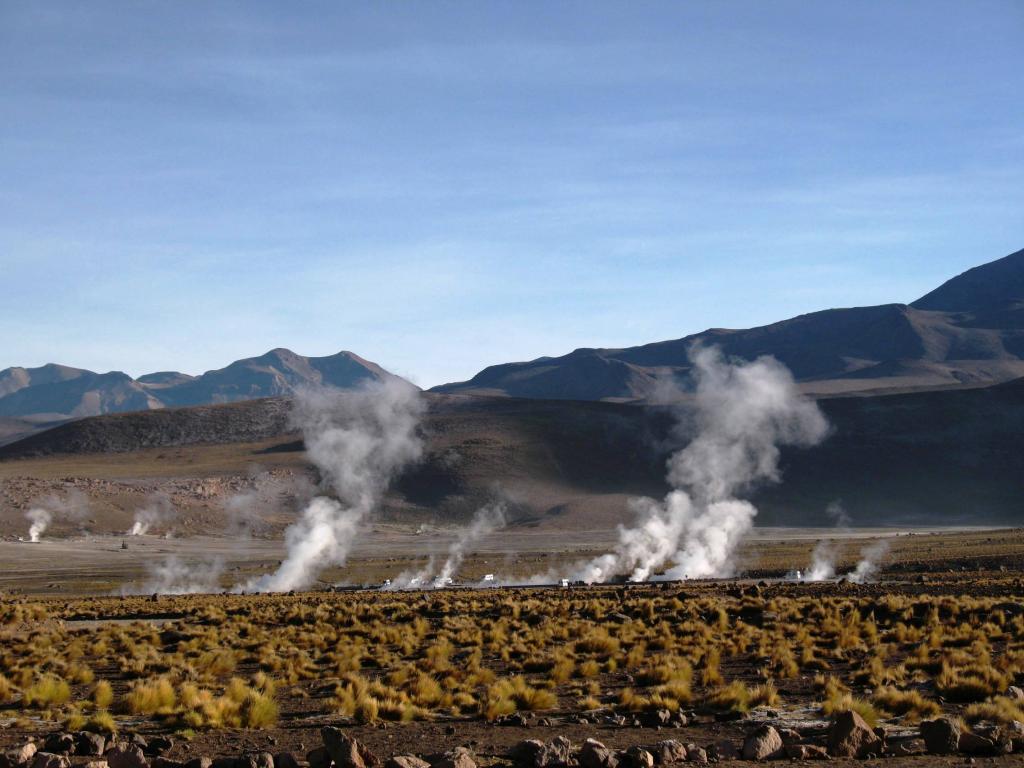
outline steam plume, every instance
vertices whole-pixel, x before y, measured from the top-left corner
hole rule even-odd
[[[817,543],[812,553],[812,560],[811,565],[801,580],[808,582],[819,582],[833,578],[836,572],[835,565],[838,554],[836,546],[831,540],[823,539]]]
[[[620,527],[618,545],[614,551],[584,564],[572,577],[590,582],[603,581],[622,573],[637,581],[649,579],[664,563],[674,563],[665,578],[696,578],[728,575],[732,571],[734,551],[751,526],[757,511],[751,503],[734,497],[763,481],[779,481],[779,445],[811,446],[823,440],[828,424],[816,404],[801,395],[788,369],[772,357],[761,357],[751,362],[728,363],[717,348],[694,347],[690,353],[696,381],[694,422],[698,434],[686,447],[672,455],[668,462],[668,480],[675,489],[661,502],[643,498],[632,504],[640,522],[633,528]]]
[[[32,507],[24,514],[30,523],[29,532],[29,541],[38,543],[42,536],[55,519],[62,518],[75,522],[82,522],[89,513],[89,503],[87,495],[76,488],[69,488],[63,497],[52,494],[34,502]]]
[[[51,512],[45,508],[41,507],[32,507],[26,513],[26,518],[30,521],[29,534],[29,540],[34,543],[38,543],[41,537],[53,520]]]
[[[845,578],[856,584],[862,584],[872,579],[880,569],[882,559],[890,548],[889,541],[881,540],[864,548],[861,553],[861,559],[857,564],[854,570]]]
[[[135,512],[133,525],[125,534],[131,536],[139,536],[147,534],[153,526],[170,523],[175,518],[177,513],[169,497],[164,494],[154,494],[147,501],[145,506]]]
[[[322,568],[344,564],[359,524],[379,502],[391,479],[401,468],[419,458],[423,446],[415,431],[424,406],[417,390],[401,380],[388,380],[353,391],[307,390],[297,396],[291,418],[303,433],[307,454],[320,471],[323,483],[338,497],[316,496],[304,509],[299,520],[287,529],[285,536],[287,554],[277,571],[249,582],[244,589],[262,591],[284,591],[306,587],[313,583]]]
[[[452,580],[472,546],[491,533],[506,526],[506,504],[500,501],[483,506],[475,512],[470,524],[463,529],[449,547],[447,558],[435,577],[434,558],[430,559],[425,567],[419,571],[411,573],[404,573],[397,577],[391,585],[391,589],[406,589],[430,584],[436,588],[446,586]]]
[[[134,590],[122,590],[123,594],[143,594],[154,593],[171,595],[176,594],[192,594],[218,592],[221,588],[220,579],[224,571],[224,560],[218,557],[207,561],[187,563],[176,556],[172,555],[150,568],[150,578],[141,588]]]
[[[819,582],[834,578],[836,573],[836,563],[839,553],[835,542],[828,539],[822,539],[816,545],[812,553],[812,559],[811,566],[802,577],[797,573],[797,580],[808,582]],[[843,531],[848,530],[851,520],[840,501],[833,501],[826,507],[825,514],[833,520],[837,530]]]

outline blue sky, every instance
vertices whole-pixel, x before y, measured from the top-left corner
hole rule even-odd
[[[1019,2],[688,2],[44,3],[0,1],[0,367],[58,362],[99,370],[201,372],[281,345],[312,356],[350,349],[426,386],[469,377],[487,364],[565,353],[579,346],[623,346],[683,336],[713,326],[748,327],[823,308],[913,300],[955,273],[1024,247],[1024,5]]]

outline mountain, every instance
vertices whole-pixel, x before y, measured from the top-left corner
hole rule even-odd
[[[292,394],[298,387],[320,385],[351,388],[366,380],[384,380],[394,376],[379,366],[347,351],[325,357],[304,357],[286,349],[274,349],[264,355],[237,361],[221,369],[209,371],[197,377],[175,372],[157,372],[134,379],[122,372],[97,373],[86,370],[51,364],[36,368],[9,368],[0,372],[0,417],[15,420],[0,432],[0,444],[6,435],[23,434],[26,422],[56,421],[110,413],[151,410],[177,406],[204,405]]]
[[[688,437],[675,431],[676,411],[672,407],[580,401],[472,397],[426,394],[429,407],[421,429],[426,442],[423,460],[397,478],[380,519],[451,522],[465,519],[497,493],[510,502],[517,522],[587,532],[630,520],[628,497],[636,495],[662,496],[666,492],[665,461]],[[813,450],[782,449],[782,483],[761,487],[752,497],[760,510],[758,523],[778,525],[832,525],[824,509],[839,500],[856,525],[1020,524],[1024,452],[1019,450],[1019,437],[1024,431],[1024,379],[989,387],[866,397],[829,398],[818,401],[833,428],[828,438]],[[105,461],[121,477],[136,479],[151,471],[195,477],[199,473],[245,472],[255,463],[295,467],[303,448],[300,435],[289,431],[287,398],[273,398],[229,404],[99,416],[70,422],[0,448],[0,469],[20,475],[54,466],[68,466],[62,456],[90,454],[89,467]],[[200,449],[184,451],[171,447],[210,444],[206,470]],[[209,531],[221,530],[224,520],[214,517],[208,521]]]
[[[367,380],[382,380],[395,377],[379,366],[347,351],[326,357],[305,357],[280,347],[261,356],[237,361],[222,369],[210,371],[194,378],[172,373],[151,374],[140,378],[143,386],[168,406],[178,406],[223,403],[292,394],[298,386],[327,385],[345,389],[354,387]]]
[[[771,354],[790,368],[806,393],[822,395],[903,391],[925,388],[951,388],[989,385],[1024,376],[1024,254],[1024,250],[965,272],[913,303],[826,310],[747,330],[711,329],[684,338],[621,349],[579,349],[567,355],[488,367],[468,381],[437,386],[434,392],[540,398],[630,401],[651,400],[664,377],[685,378],[689,371],[688,351],[694,343],[719,345],[728,355],[749,359]]]
[[[8,368],[0,373],[0,417],[29,417],[55,419],[81,417],[119,411],[142,410],[161,406],[159,402],[150,396],[144,387],[120,371],[100,374],[85,370],[50,364],[39,368]]]

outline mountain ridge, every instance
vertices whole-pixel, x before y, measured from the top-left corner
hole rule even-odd
[[[1024,376],[1024,249],[963,272],[912,303],[820,310],[751,329],[713,328],[681,338],[622,348],[580,348],[562,356],[489,366],[467,381],[439,385],[430,391],[453,394],[646,402],[656,397],[664,379],[686,380],[690,368],[688,354],[693,344],[717,344],[728,355],[748,359],[772,354],[790,369],[805,392],[812,395],[859,394],[990,385]]]
[[[322,357],[305,357],[283,348],[275,348],[262,355],[235,361],[227,366],[194,376],[174,371],[165,371],[142,375],[135,379],[120,371],[102,373],[50,363],[36,368],[11,367],[0,371],[0,417],[50,422],[113,413],[155,410],[171,407],[208,405],[287,395],[304,386],[328,385],[340,388],[352,388],[366,381],[398,378],[378,365],[348,351]]]

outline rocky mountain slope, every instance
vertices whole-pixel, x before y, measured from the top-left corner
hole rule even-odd
[[[429,409],[422,428],[427,447],[422,461],[399,478],[381,513],[383,519],[452,521],[465,519],[480,505],[497,496],[507,499],[520,524],[591,530],[629,520],[628,497],[636,495],[660,496],[666,492],[665,459],[685,439],[672,432],[678,416],[672,407],[594,402],[428,395]],[[782,484],[762,487],[754,496],[764,524],[831,525],[824,509],[839,500],[856,524],[1021,524],[1024,453],[1019,450],[1019,437],[1024,431],[1024,383],[1023,379],[991,387],[868,397],[836,397],[819,401],[833,428],[826,442],[811,450],[784,450]],[[89,462],[108,461],[112,475],[134,481],[152,459],[143,448],[220,442],[218,467],[223,468],[223,443],[236,441],[234,471],[244,473],[251,464],[301,463],[302,439],[288,430],[287,399],[267,399],[229,405],[101,416],[67,424],[0,449],[0,476],[22,476],[56,462],[121,451]],[[176,450],[159,459],[159,474],[202,475],[201,459],[175,459]],[[250,441],[274,437],[254,449]]]
[[[134,379],[121,372],[97,373],[86,370],[51,364],[36,368],[9,368],[0,372],[0,417],[37,421],[75,418],[110,413],[151,410],[167,407],[224,403],[291,394],[299,387],[324,384],[347,389],[367,380],[383,380],[393,376],[381,367],[350,352],[323,357],[305,357],[285,349],[275,349],[261,356],[237,361],[224,368],[195,376],[174,372],[153,373]]]
[[[712,329],[680,339],[621,349],[580,349],[561,357],[544,357],[533,361],[490,366],[466,382],[441,385],[434,392],[541,398],[634,401],[651,398],[661,377],[685,378],[689,370],[688,351],[694,343],[717,344],[728,354],[747,359],[771,354],[789,367],[807,392],[816,394],[859,393],[988,385],[1024,376],[1024,253],[1023,249],[997,261],[969,270],[913,303],[821,311],[748,330]]]

